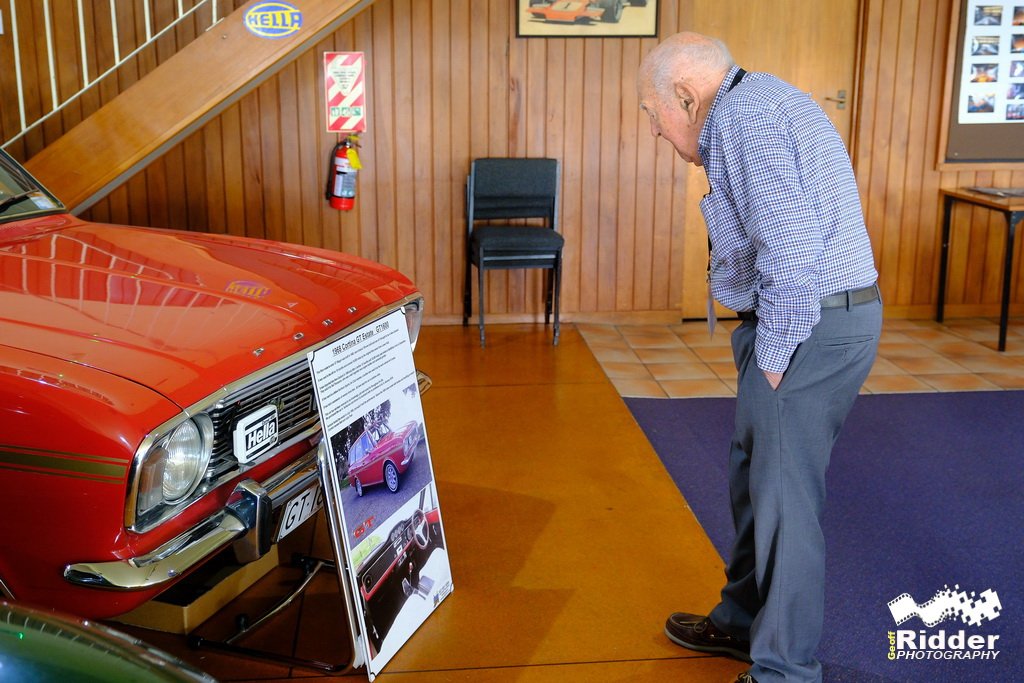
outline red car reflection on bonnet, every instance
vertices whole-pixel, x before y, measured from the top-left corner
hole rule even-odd
[[[385,424],[375,426],[364,431],[352,445],[348,454],[349,467],[348,478],[349,484],[354,487],[357,496],[363,496],[363,487],[383,483],[393,494],[399,490],[400,476],[405,473],[419,443],[423,437],[422,427],[418,422],[412,421],[397,431],[393,431]]]

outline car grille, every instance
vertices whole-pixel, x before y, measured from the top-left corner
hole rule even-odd
[[[267,405],[276,405],[278,409],[278,441],[282,443],[314,423],[318,418],[313,386],[308,362],[304,359],[220,401],[207,412],[214,425],[214,446],[207,478],[215,478],[237,466],[237,461],[233,453],[233,432],[238,420]]]

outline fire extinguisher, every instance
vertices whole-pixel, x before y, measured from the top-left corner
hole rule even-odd
[[[356,180],[358,171],[361,167],[356,149],[358,145],[358,138],[353,135],[349,135],[335,145],[330,156],[330,167],[325,194],[331,207],[339,210],[350,211],[354,206],[356,190]]]

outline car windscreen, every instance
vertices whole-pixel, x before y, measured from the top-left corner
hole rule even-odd
[[[17,220],[42,213],[51,213],[55,211],[62,211],[64,206],[38,183],[11,157],[7,153],[0,151],[0,222]]]

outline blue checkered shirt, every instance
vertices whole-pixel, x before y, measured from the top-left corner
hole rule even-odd
[[[708,277],[713,298],[734,311],[757,311],[758,321],[755,349],[758,367],[766,371],[784,372],[795,350],[820,319],[820,299],[831,294],[872,284],[878,278],[852,168],[844,143],[826,115],[807,94],[767,73],[747,73],[739,84],[729,89],[739,68],[734,66],[725,78],[711,106],[697,145],[711,188],[700,204],[712,246]]]

